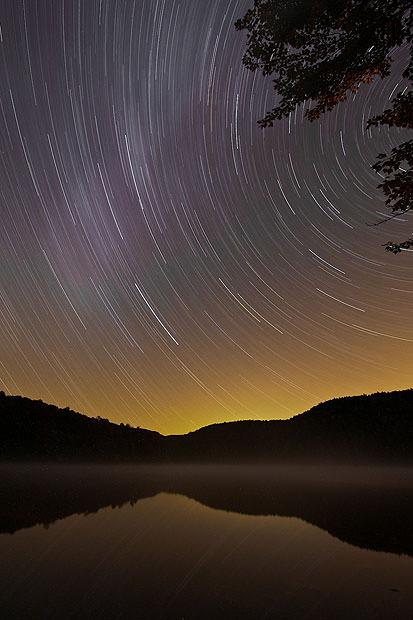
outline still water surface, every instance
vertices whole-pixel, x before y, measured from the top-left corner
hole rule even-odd
[[[379,491],[384,475],[349,481],[347,475],[326,480],[326,476],[257,470],[177,468],[173,471],[147,468],[44,468],[40,471],[26,467],[19,470],[9,468],[0,472],[9,512],[2,510],[0,545],[0,618],[38,619],[83,618],[112,619],[194,619],[205,618],[298,619],[413,618],[413,565],[410,518],[396,522],[394,530],[384,523],[387,501],[381,503]],[[390,499],[388,519],[396,514],[391,506],[400,501],[400,509],[406,510],[406,501],[411,501],[410,474],[398,474],[381,489]],[[398,553],[378,549],[395,547]]]

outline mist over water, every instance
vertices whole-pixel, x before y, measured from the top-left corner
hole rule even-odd
[[[413,618],[413,555],[411,515],[413,493],[412,470],[397,468],[342,468],[171,466],[120,467],[42,466],[1,466],[0,471],[1,488],[8,514],[2,507],[0,525],[0,607],[7,618],[284,618]]]

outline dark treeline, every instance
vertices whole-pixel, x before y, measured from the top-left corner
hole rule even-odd
[[[189,461],[192,454],[203,460],[225,459],[234,460],[238,459],[270,461],[294,461],[303,459],[307,461],[319,461],[330,460],[351,463],[357,461],[398,462],[402,463],[413,462],[413,389],[402,391],[333,399],[320,404],[303,413],[288,420],[254,421],[244,421],[212,425],[186,435],[170,438],[177,443],[170,451]]]
[[[88,417],[67,409],[60,409],[42,402],[0,393],[0,459],[16,461],[29,460],[111,462],[251,462],[332,461],[348,463],[362,462],[413,463],[413,389],[401,391],[332,399],[288,420],[259,421],[251,420],[211,425],[185,435],[164,436],[152,431],[112,423],[105,419]]]
[[[161,437],[158,433],[121,424],[115,424],[106,419],[89,417],[66,408],[62,409],[44,402],[18,396],[7,396],[4,392],[0,392],[0,459],[17,461],[22,460],[99,461],[132,461],[141,458],[151,450],[155,441]]]

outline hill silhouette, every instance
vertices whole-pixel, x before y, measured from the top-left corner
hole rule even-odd
[[[76,412],[18,396],[9,396],[0,391],[0,461],[16,461],[139,462],[318,462],[330,461],[344,463],[396,463],[405,464],[413,462],[413,389],[332,399],[290,419],[263,421],[251,420],[214,424],[184,435],[164,436],[156,432],[114,423],[102,418],[92,418]]]
[[[92,418],[74,411],[68,408],[62,409],[39,400],[33,400],[19,396],[9,396],[0,391],[0,460],[19,460],[97,461],[134,461],[138,458],[143,458],[154,450],[154,443],[162,437],[156,432],[114,423],[102,418]]]

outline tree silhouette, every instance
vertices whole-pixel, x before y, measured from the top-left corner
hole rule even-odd
[[[361,84],[370,84],[376,77],[385,78],[390,72],[394,50],[403,46],[408,50],[405,70],[402,75],[404,83],[392,101],[391,107],[368,121],[367,127],[384,125],[413,129],[413,94],[411,88],[413,76],[413,11],[409,0],[306,0],[254,0],[254,7],[235,23],[237,30],[247,30],[247,47],[243,59],[244,65],[252,71],[259,70],[265,75],[271,76],[278,102],[258,123],[262,128],[273,126],[274,121],[289,115],[300,104],[310,100],[313,105],[305,114],[311,122],[347,98],[348,94],[357,92]],[[412,210],[413,182],[413,140],[409,140],[394,148],[389,155],[381,153],[372,168],[385,178],[379,186],[386,198],[385,203],[393,212],[389,219]],[[385,244],[387,250],[396,253],[413,246],[413,237],[404,242]]]

